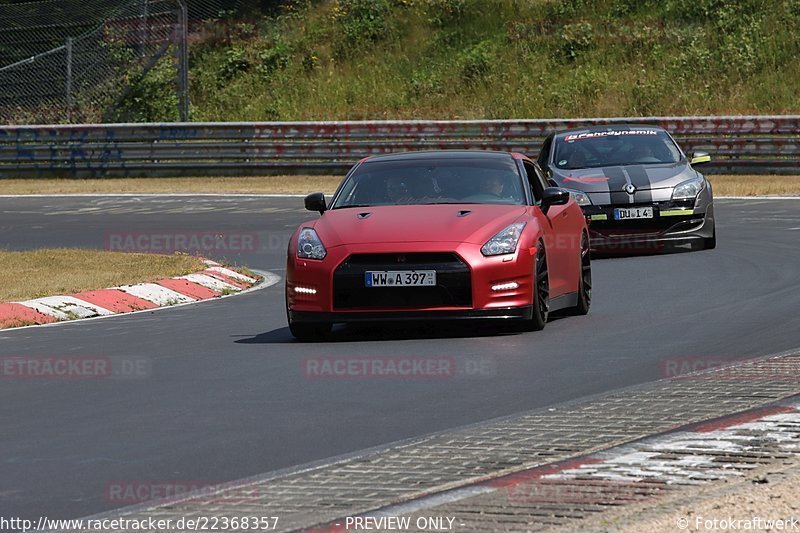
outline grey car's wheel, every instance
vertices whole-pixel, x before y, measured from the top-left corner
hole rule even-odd
[[[524,329],[528,331],[537,331],[541,330],[545,327],[549,313],[549,274],[546,254],[543,243],[539,240],[535,259],[533,295],[532,302],[532,317],[524,324]]]
[[[570,314],[575,315],[584,315],[588,313],[591,303],[592,277],[591,268],[590,247],[588,235],[584,234],[582,238],[580,253],[580,269],[577,296],[578,298],[576,306],[570,308]]]
[[[703,248],[707,250],[714,249],[716,246],[716,236],[715,225],[712,229],[712,236],[708,238],[703,238]]]

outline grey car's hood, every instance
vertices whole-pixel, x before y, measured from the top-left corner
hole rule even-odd
[[[677,163],[669,164],[630,165],[592,168],[568,170],[554,168],[552,177],[560,186],[589,193],[604,193],[624,191],[626,185],[630,184],[640,191],[654,189],[671,188],[682,182],[698,176],[685,160]]]

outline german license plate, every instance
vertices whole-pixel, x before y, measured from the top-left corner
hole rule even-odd
[[[398,287],[421,286],[436,286],[436,271],[432,270],[404,270],[402,271],[365,271],[365,283],[366,287]]]
[[[649,219],[654,218],[654,211],[653,207],[638,207],[634,208],[616,208],[614,211],[614,216],[615,220],[642,219]]]

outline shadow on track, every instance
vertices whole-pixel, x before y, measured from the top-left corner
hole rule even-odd
[[[610,259],[667,255],[679,254],[703,251],[704,249],[700,243],[688,242],[679,242],[674,243],[668,242],[663,242],[643,243],[635,245],[626,245],[616,248],[610,247],[604,248],[592,249],[591,257],[593,260],[598,259]]]
[[[446,322],[434,323],[401,322],[395,323],[352,324],[335,326],[330,335],[317,343],[358,342],[371,341],[436,339],[484,337],[521,334],[512,324],[480,323],[476,322],[460,323],[450,323]],[[233,341],[240,344],[279,344],[294,343],[303,344],[293,338],[287,327],[282,327],[274,330],[262,333],[252,337],[246,337]],[[552,316],[551,322],[563,317]]]

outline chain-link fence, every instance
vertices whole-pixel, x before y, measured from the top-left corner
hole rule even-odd
[[[188,120],[188,34],[191,23],[218,17],[226,10],[234,8],[237,2],[214,0],[47,0],[20,4],[0,4],[0,123],[11,124],[52,123],[90,123],[125,120],[126,98],[139,82],[157,66],[169,73],[167,83],[173,84],[178,118]]]

